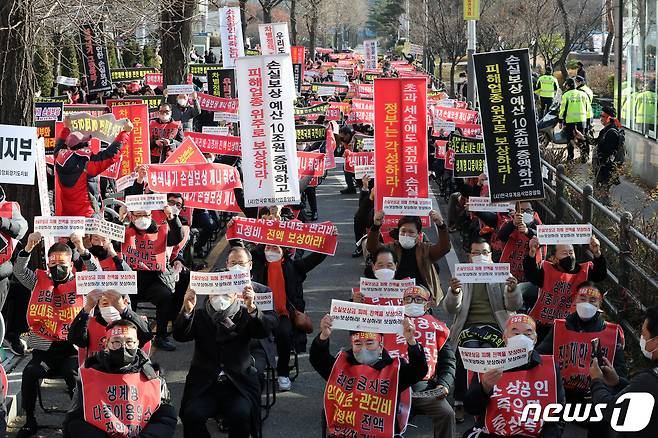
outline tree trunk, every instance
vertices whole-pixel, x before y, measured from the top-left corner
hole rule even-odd
[[[268,4],[262,6],[263,14],[263,22],[266,23],[270,23],[272,22],[271,13],[271,6],[268,5]]]
[[[290,0],[290,21],[291,45],[296,47],[297,43],[297,31],[296,8],[296,0]]]
[[[613,13],[612,4],[611,0],[607,0],[605,5],[606,9],[607,31],[608,32],[604,46],[603,51],[602,61],[602,65],[606,66],[609,65],[610,54],[614,38],[614,18]]]
[[[454,59],[452,61],[451,59],[450,78],[450,95],[454,97],[455,95],[455,81],[454,77],[457,63],[458,61]]]
[[[247,16],[246,18],[246,5],[248,1],[249,0],[239,0],[240,13],[241,17],[241,23],[243,39],[244,40],[246,40]],[[244,45],[244,41],[243,42]]]
[[[162,66],[164,85],[177,84],[184,83],[190,53],[192,32],[191,33],[192,19],[196,11],[196,0],[163,0],[162,7],[161,50]],[[173,102],[177,96],[169,96],[169,100]]]
[[[62,37],[61,33],[57,32],[53,35],[54,50],[53,48],[53,77],[56,79],[60,74],[61,63],[62,49]]]
[[[32,19],[33,15],[29,0],[3,0],[0,4],[0,109],[0,124],[31,126],[33,122],[33,99],[36,83],[36,79],[33,68],[33,54],[36,50],[36,44]],[[26,186],[3,184],[8,200],[20,202],[22,214],[32,227],[34,216],[41,214],[37,185]]]
[[[439,80],[443,82],[443,55],[440,55],[439,62]]]
[[[535,68],[537,67],[537,63],[538,51],[537,43],[536,42],[533,46],[533,56],[532,67]]]
[[[316,32],[318,21],[318,5],[315,1],[311,0],[311,26],[309,34],[309,54],[312,60],[316,59],[315,58],[316,36]]]
[[[572,46],[571,35],[568,18],[568,14],[564,5],[564,0],[555,0],[561,17],[563,28],[564,36],[563,34],[564,41],[564,45],[562,49],[561,53],[556,63],[559,67],[565,80],[569,76],[566,64],[566,62]]]

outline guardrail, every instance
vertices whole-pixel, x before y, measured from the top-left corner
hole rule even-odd
[[[633,217],[631,212],[625,211],[618,215],[593,197],[593,186],[588,184],[581,188],[577,183],[565,175],[565,166],[561,164],[554,167],[542,159],[542,165],[548,169],[548,178],[543,179],[546,195],[545,199],[536,203],[542,209],[542,218],[548,223],[591,223],[593,232],[601,243],[603,252],[608,263],[608,292],[604,298],[604,307],[622,326],[625,332],[639,342],[638,328],[641,323],[641,314],[646,310],[646,306],[638,296],[640,290],[648,291],[658,295],[658,282],[654,273],[650,273],[633,258],[633,253],[649,255],[644,259],[652,259],[658,263],[658,245],[633,227]]]

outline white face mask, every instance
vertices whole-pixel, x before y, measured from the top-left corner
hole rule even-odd
[[[364,348],[358,352],[354,352],[354,357],[360,364],[371,365],[375,363],[379,360],[380,356],[380,352],[377,350],[369,350]]]
[[[278,252],[274,251],[265,251],[265,256],[267,261],[270,262],[276,262],[282,259],[282,254]]]
[[[211,158],[206,158],[206,161],[209,163],[214,163],[214,158],[209,157]]]
[[[151,218],[147,217],[139,217],[138,219],[134,220],[134,224],[137,229],[142,230],[142,231],[148,229],[151,224]]]
[[[177,102],[179,106],[186,106],[187,104],[187,100],[185,99],[178,99]]]
[[[506,346],[514,348],[525,348],[529,351],[532,351],[534,348],[534,341],[527,336],[523,335],[516,335],[507,339]]]
[[[180,209],[176,206],[170,206],[172,213],[176,216],[180,214]]]
[[[477,264],[492,263],[492,260],[488,257],[490,256],[480,255],[473,255],[475,256],[471,256],[472,263]]]
[[[212,307],[217,311],[222,311],[227,309],[233,303],[233,299],[227,295],[216,295],[210,297],[210,302]]]
[[[398,240],[403,249],[409,249],[413,248],[416,244],[416,239],[415,237],[407,236],[400,235]]]
[[[393,280],[395,275],[395,271],[391,269],[385,268],[381,268],[383,269],[378,269],[374,271],[374,275],[378,280],[387,281]]]
[[[534,215],[530,213],[523,213],[522,215],[522,219],[525,224],[528,225],[532,223],[534,219]]]
[[[168,123],[171,119],[171,115],[169,114],[165,115],[160,115],[160,121],[164,123]]]
[[[405,304],[405,315],[411,317],[417,317],[421,316],[426,313],[425,312],[425,308],[424,304],[414,303],[408,303],[410,304]]]
[[[583,320],[588,320],[592,318],[596,315],[598,311],[597,307],[589,303],[576,303],[576,310],[579,317]]]
[[[103,319],[108,323],[121,319],[121,316],[119,312],[115,307],[111,306],[106,306],[108,307],[100,307],[100,312]]]
[[[652,360],[653,358],[653,353],[657,350],[655,349],[651,351],[646,350],[646,346],[647,340],[642,336],[641,336],[639,344],[640,344],[640,348],[643,354],[647,359]]]
[[[228,270],[233,273],[239,273],[246,272],[250,272],[250,271],[248,267],[237,264],[229,267],[228,266]]]

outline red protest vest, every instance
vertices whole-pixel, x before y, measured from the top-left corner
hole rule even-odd
[[[78,358],[79,366],[82,367],[86,359],[100,351],[105,349],[106,339],[106,327],[99,323],[94,316],[89,316],[87,331],[88,333],[88,348],[78,347]]]
[[[398,358],[394,358],[392,364],[385,367],[381,370],[377,370],[367,365],[352,365],[347,360],[347,352],[340,351],[326,385],[324,396],[324,408],[329,436],[342,437],[346,436],[393,437],[395,430],[395,420],[397,407],[399,371],[400,363]]]
[[[531,403],[542,405],[542,411],[549,403],[557,403],[557,378],[555,370],[555,364],[553,356],[541,355],[542,363],[529,370],[503,372],[501,379],[495,385],[487,406],[485,416],[485,432],[498,435],[507,436],[520,435],[534,437],[538,437],[542,431],[543,420],[534,423],[530,417],[521,423],[521,418],[524,407]]]
[[[554,319],[564,319],[571,311],[572,304],[577,285],[587,280],[588,273],[592,266],[592,262],[580,263],[581,269],[575,274],[565,273],[557,270],[553,264],[545,261],[542,265],[544,273],[544,285],[539,292],[537,300],[529,314],[539,324],[548,325],[552,324]]]
[[[0,363],[0,382],[2,385],[3,397],[6,399],[8,391],[8,380],[6,372],[3,366]]]
[[[430,315],[423,315],[423,316],[412,318],[416,328],[415,335],[415,340],[423,346],[428,366],[428,372],[422,380],[428,381],[434,375],[438,358],[438,353],[446,342],[449,336],[449,330],[445,324]],[[402,335],[392,334],[384,334],[384,347],[392,357],[400,357],[408,361],[408,344]]]
[[[160,379],[148,380],[142,373],[116,374],[105,373],[91,368],[80,368],[80,378],[82,386],[84,417],[86,422],[105,432],[106,436],[113,437],[134,437],[141,433],[153,414],[160,407],[161,397]]]
[[[117,269],[116,265],[114,261],[113,257],[107,256],[104,260],[99,260],[99,264],[102,271],[116,271]]]
[[[7,246],[4,250],[0,251],[0,265],[11,259],[13,253],[14,247],[14,239],[6,232],[2,231],[0,233],[4,238],[7,242]],[[0,203],[0,218],[6,218],[10,220],[12,219],[14,211],[17,210],[20,212],[20,206],[18,203],[9,201],[11,202],[6,202]]]
[[[168,226],[166,225],[158,225],[158,231],[155,233],[150,233],[140,234],[134,227],[127,227],[125,234],[125,240],[122,246],[122,253],[125,261],[133,270],[140,271],[157,271],[164,272],[166,268],[166,249]]]
[[[565,319],[555,319],[554,327],[553,352],[558,364],[564,388],[574,390],[588,390],[590,382],[589,369],[592,355],[591,346],[591,340],[598,337],[603,355],[613,364],[614,360],[618,334],[622,328],[617,324],[605,322],[605,328],[599,332],[578,332],[567,329]]]
[[[83,296],[77,295],[75,278],[61,285],[55,287],[46,270],[35,270],[36,283],[31,295],[27,311],[27,323],[34,334],[51,341],[66,341],[70,325],[83,306]]]
[[[529,239],[527,235],[515,229],[511,234],[503,249],[500,259],[500,263],[510,263],[510,272],[518,281],[520,283],[525,281],[525,275],[523,267],[523,260],[529,251],[528,245]],[[542,254],[545,254],[546,249],[544,246],[543,249],[537,251],[535,257],[536,263],[540,263],[542,259]]]

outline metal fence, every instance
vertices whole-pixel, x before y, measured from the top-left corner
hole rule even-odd
[[[608,264],[608,278],[605,285],[606,294],[604,300],[604,306],[614,319],[620,323],[626,333],[639,342],[638,329],[641,325],[642,315],[648,306],[658,303],[658,283],[656,274],[658,267],[658,245],[635,228],[631,212],[626,211],[618,215],[593,197],[593,187],[589,184],[582,187],[565,175],[565,166],[561,164],[554,167],[542,159],[542,165],[548,169],[548,178],[543,179],[546,192],[545,200],[537,202],[546,223],[591,223],[593,232],[601,243],[602,251]]]

